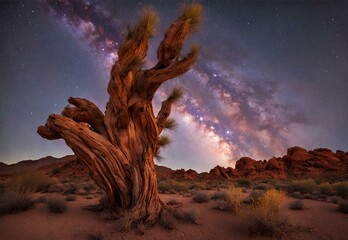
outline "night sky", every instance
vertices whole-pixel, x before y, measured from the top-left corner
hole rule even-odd
[[[198,32],[193,34],[187,42],[186,49],[194,42],[198,42],[202,48],[199,59],[192,69],[181,77],[170,81],[160,88],[154,100],[155,110],[159,110],[160,103],[173,86],[181,85],[186,93],[171,113],[178,121],[178,127],[171,133],[172,143],[160,154],[165,158],[159,163],[173,168],[192,168],[198,171],[206,171],[218,164],[224,166],[234,166],[234,162],[244,155],[257,159],[267,159],[285,154],[287,148],[297,145],[310,149],[321,147],[348,151],[348,2],[259,2],[200,1],[204,8],[203,22]],[[49,155],[60,157],[72,153],[63,140],[49,141],[42,138],[36,133],[37,127],[45,123],[49,114],[61,112],[70,96],[88,98],[104,110],[108,97],[106,90],[109,79],[109,73],[112,62],[117,59],[117,51],[129,24],[136,22],[139,10],[149,5],[158,11],[161,20],[156,35],[150,43],[146,67],[154,66],[156,49],[171,21],[177,17],[180,4],[176,1],[65,1],[0,1],[0,161],[10,164],[24,159],[36,159]]]

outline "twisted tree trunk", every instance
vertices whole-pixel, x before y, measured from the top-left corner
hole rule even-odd
[[[107,104],[105,115],[100,111],[96,105],[88,100],[79,98],[69,98],[68,102],[75,107],[65,107],[61,115],[55,114],[50,115],[45,126],[38,127],[38,133],[44,138],[51,140],[62,138],[78,157],[82,161],[87,165],[91,176],[99,187],[105,191],[111,208],[115,211],[129,214],[131,222],[139,222],[154,223],[162,211],[163,205],[159,198],[154,161],[154,156],[158,153],[161,142],[160,135],[163,129],[172,125],[172,121],[168,119],[172,105],[180,95],[180,90],[175,89],[163,103],[160,111],[156,117],[153,111],[152,100],[156,91],[163,82],[186,72],[196,62],[198,47],[192,47],[190,52],[179,60],[183,42],[187,36],[196,25],[201,13],[201,5],[195,4],[185,8],[181,16],[173,22],[159,46],[157,52],[158,63],[152,68],[147,70],[139,70],[139,63],[143,61],[146,56],[148,47],[148,40],[152,33],[156,19],[154,11],[146,11],[136,26],[130,30],[124,42],[118,50],[118,60],[113,66],[111,72],[111,78],[108,86],[109,100]]]

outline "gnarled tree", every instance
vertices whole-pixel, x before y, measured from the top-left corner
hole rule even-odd
[[[44,138],[51,140],[62,138],[82,162],[88,167],[91,176],[98,186],[104,190],[107,196],[110,208],[121,213],[129,213],[133,222],[141,221],[152,224],[156,221],[163,208],[163,204],[159,198],[154,161],[154,157],[158,153],[160,146],[167,141],[159,135],[164,129],[173,126],[173,122],[169,117],[173,103],[180,97],[181,93],[180,89],[175,89],[162,104],[161,108],[157,115],[154,114],[152,102],[155,93],[161,84],[186,72],[196,61],[199,48],[195,46],[191,47],[190,52],[184,56],[180,56],[184,40],[195,28],[199,22],[202,8],[198,3],[183,8],[182,15],[171,24],[157,50],[157,63],[153,68],[145,70],[139,69],[139,64],[146,58],[149,38],[153,35],[155,23],[157,19],[156,13],[150,10],[144,11],[138,23],[129,29],[125,40],[118,50],[118,59],[111,69],[111,77],[108,87],[109,100],[104,115],[95,104],[86,99],[69,97],[68,102],[75,107],[65,107],[61,115],[51,113],[45,125],[38,128],[38,133]]]

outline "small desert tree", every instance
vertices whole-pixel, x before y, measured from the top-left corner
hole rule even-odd
[[[75,107],[65,107],[61,115],[51,113],[45,125],[38,128],[38,133],[44,138],[51,140],[62,138],[78,157],[88,167],[91,176],[99,187],[103,189],[107,195],[110,208],[118,213],[130,216],[131,222],[145,222],[151,224],[157,220],[164,207],[159,198],[154,160],[161,146],[168,142],[167,138],[159,136],[163,130],[173,126],[173,122],[169,117],[172,105],[182,94],[181,90],[176,87],[163,103],[157,115],[154,114],[152,102],[154,95],[162,83],[186,72],[196,61],[199,49],[196,45],[192,46],[190,52],[184,56],[180,56],[184,40],[197,26],[200,20],[202,8],[198,3],[183,8],[181,16],[171,24],[157,50],[157,63],[152,69],[142,70],[138,67],[147,55],[149,37],[153,36],[155,24],[158,18],[155,12],[151,10],[145,10],[137,24],[129,28],[125,40],[118,50],[118,59],[111,69],[111,77],[108,87],[109,100],[104,115],[95,104],[86,99],[69,97],[68,102]]]

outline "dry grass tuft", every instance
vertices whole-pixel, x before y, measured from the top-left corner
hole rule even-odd
[[[19,193],[14,191],[8,190],[10,191],[5,191],[0,197],[0,215],[5,214],[17,213],[18,212],[24,211],[34,206],[34,202],[30,195],[26,193]]]
[[[196,203],[204,203],[209,201],[211,197],[209,196],[210,195],[204,192],[198,192],[192,197],[192,201]]]
[[[53,179],[42,173],[32,172],[24,172],[14,176],[9,181],[7,185],[7,188],[11,191],[19,193],[31,193],[39,191],[46,192],[47,192],[50,186],[57,183],[57,180]]]
[[[174,213],[174,217],[179,221],[187,223],[197,224],[197,215],[195,210],[193,209],[189,210],[176,210]]]
[[[223,192],[226,194],[216,195],[215,194],[215,199],[217,198],[219,199],[218,204],[214,207],[217,209],[230,212],[234,214],[237,214],[240,210],[241,207],[241,203],[243,199],[243,192],[242,188],[230,188],[227,190]]]
[[[250,211],[246,219],[246,223],[250,234],[254,234],[274,237],[279,238],[284,237],[289,230],[291,225],[289,222],[287,217],[283,215],[280,208],[282,203],[285,198],[285,194],[286,193],[272,189],[265,192],[265,193],[260,200],[260,202],[251,207]]]

